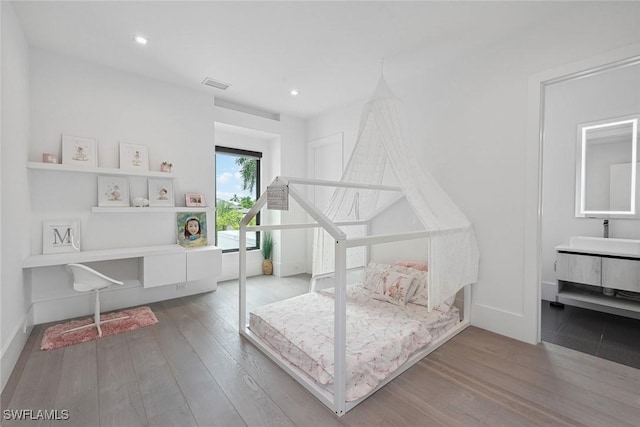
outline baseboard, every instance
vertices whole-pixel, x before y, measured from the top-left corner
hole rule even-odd
[[[547,301],[556,301],[558,287],[556,282],[541,282],[541,299]]]
[[[0,390],[4,391],[6,385],[25,345],[33,327],[29,319],[31,308],[31,306],[15,326],[6,343],[0,351]]]
[[[274,274],[278,277],[286,277],[299,274],[306,272],[306,263],[303,261],[295,261],[291,262],[284,262],[274,263]]]
[[[521,313],[517,313],[504,310],[497,308],[475,303],[472,303],[471,312],[471,325],[494,332],[514,339],[532,344],[537,344],[537,327],[532,329],[532,322]]]

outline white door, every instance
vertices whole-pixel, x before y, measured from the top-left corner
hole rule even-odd
[[[344,165],[343,142],[343,134],[342,132],[313,141],[309,145],[309,168],[310,178],[321,180],[339,181],[342,176]],[[323,212],[328,207],[330,199],[335,189],[334,187],[316,186],[311,186],[309,196],[316,206]]]

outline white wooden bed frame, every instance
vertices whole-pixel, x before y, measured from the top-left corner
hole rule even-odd
[[[430,231],[420,231],[349,238],[339,227],[349,225],[368,225],[375,214],[367,220],[351,222],[332,222],[319,210],[306,199],[292,184],[313,185],[383,190],[388,191],[401,191],[400,187],[362,184],[294,178],[277,177],[271,185],[288,187],[288,193],[316,222],[312,223],[248,226],[249,223],[267,203],[267,192],[263,193],[240,223],[239,258],[239,332],[295,379],[337,415],[341,416],[460,332],[469,326],[470,300],[470,285],[464,286],[464,302],[461,321],[456,325],[422,349],[415,353],[402,365],[368,394],[357,400],[346,402],[346,277],[347,271],[346,252],[347,248],[400,241],[428,238]],[[333,395],[324,389],[278,354],[259,337],[251,332],[247,324],[246,311],[246,232],[251,231],[265,231],[293,229],[316,228],[321,227],[335,239],[334,356],[334,370]]]

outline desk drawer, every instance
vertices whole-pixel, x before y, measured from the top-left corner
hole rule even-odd
[[[185,253],[177,253],[175,254],[145,256],[143,260],[141,283],[145,288],[185,282],[186,278],[186,257]]]

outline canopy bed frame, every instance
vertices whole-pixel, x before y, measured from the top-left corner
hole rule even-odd
[[[346,400],[347,300],[347,248],[363,247],[367,249],[365,257],[368,262],[369,248],[373,245],[422,239],[428,240],[442,230],[421,230],[406,232],[358,236],[348,236],[341,227],[357,225],[363,226],[368,231],[372,220],[382,211],[390,206],[386,205],[363,220],[334,222],[309,201],[297,186],[302,185],[315,185],[354,189],[400,192],[401,198],[403,190],[399,187],[295,178],[278,177],[260,197],[245,216],[240,225],[239,256],[239,332],[269,357],[337,415],[341,416],[467,327],[469,323],[470,303],[470,292],[469,285],[457,287],[456,291],[463,289],[463,304],[460,322],[411,355],[404,363],[364,396],[352,401]],[[321,228],[333,238],[335,255],[333,276],[335,285],[334,296],[333,383],[329,389],[324,388],[295,366],[285,359],[251,329],[247,322],[247,297],[246,274],[247,254],[246,245],[248,232],[300,229]],[[316,222],[289,224],[249,226],[249,222],[268,204],[270,190],[294,201]]]

